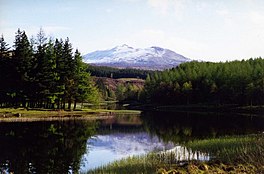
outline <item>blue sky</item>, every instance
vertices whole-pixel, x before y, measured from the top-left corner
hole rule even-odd
[[[43,28],[47,36],[58,38],[64,38],[69,37],[74,47],[79,49],[83,54],[97,50],[108,49],[118,45],[127,44],[136,48],[143,48],[153,46],[165,47],[185,56],[194,59],[199,59],[209,61],[215,61],[238,60],[261,56],[264,57],[264,0],[74,0],[0,0],[0,34],[4,35],[6,41],[12,46],[15,34],[18,28],[25,30],[28,36],[36,35],[40,28]]]

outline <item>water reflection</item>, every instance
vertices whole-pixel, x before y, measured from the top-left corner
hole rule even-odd
[[[264,117],[255,117],[232,114],[203,113],[169,112],[147,112],[142,115],[142,119],[145,130],[152,135],[156,135],[166,142],[171,141],[179,143],[183,143],[187,141],[196,139],[215,138],[220,136],[233,135],[243,135],[260,133],[264,131]]]
[[[0,159],[1,169],[7,172],[22,173],[67,173],[70,171],[77,173],[80,167],[81,157],[86,151],[86,144],[88,138],[95,134],[96,126],[95,122],[82,122],[69,121],[65,122],[45,122],[23,123],[0,123]]]
[[[88,140],[87,150],[89,148],[89,154],[85,154],[83,158],[84,163],[80,171],[86,171],[93,168],[108,164],[110,162],[131,156],[135,155],[139,155],[146,154],[150,152],[157,152],[174,148],[174,143],[169,143],[165,144],[159,140],[157,136],[151,137],[146,132],[142,132],[132,133],[126,132],[128,133],[117,133],[102,135],[98,135]]]
[[[207,161],[210,159],[210,155],[207,153],[205,153],[197,151],[192,151],[191,149],[185,148],[187,147],[177,145],[173,148],[172,149],[163,151],[159,153],[160,155],[160,160],[161,158],[163,162],[168,164],[171,163],[175,163],[184,162],[192,160]],[[168,155],[163,155],[165,154],[170,154]],[[166,162],[167,161],[169,162]]]
[[[219,136],[232,135],[242,135],[259,133],[264,131],[264,118],[258,117],[246,117],[234,115],[204,114],[177,113],[163,112],[149,112],[141,114],[143,116],[127,115],[122,115],[103,120],[86,121],[78,120],[44,122],[20,123],[0,123],[0,170],[17,173],[77,173],[81,171],[85,172],[90,169],[131,155],[139,155],[154,151],[168,150],[166,152],[174,152],[176,160],[194,159],[205,160],[209,159],[208,155],[196,152],[189,151],[184,147],[184,143],[191,140],[207,138],[214,138]]]

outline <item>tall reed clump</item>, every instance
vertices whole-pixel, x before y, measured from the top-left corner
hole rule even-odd
[[[88,171],[87,174],[142,174],[155,173],[156,171],[156,166],[158,165],[158,161],[155,159],[155,155],[153,154],[147,154],[149,155],[138,156],[134,156],[122,159],[108,164],[109,165],[102,166],[92,170]]]
[[[201,140],[197,140],[190,142],[187,143],[186,146],[194,151],[200,151],[206,153],[210,155],[211,160],[219,160],[225,162],[233,162],[237,159],[238,155],[244,152],[252,151],[253,150],[251,146],[248,146],[248,144],[252,144],[256,140],[256,136],[237,136],[235,137],[225,137],[210,139]]]

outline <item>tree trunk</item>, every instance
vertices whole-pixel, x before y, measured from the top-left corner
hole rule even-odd
[[[57,105],[57,109],[60,109],[60,99],[58,97]]]
[[[68,110],[71,110],[71,100],[69,100],[68,103]]]
[[[52,103],[51,105],[51,109],[55,109],[55,103]]]
[[[72,109],[76,110],[77,101],[75,99],[74,104],[74,108]]]
[[[67,102],[63,101],[62,109],[65,110],[66,103]]]

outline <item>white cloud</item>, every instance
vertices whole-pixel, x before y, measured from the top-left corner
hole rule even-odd
[[[249,13],[250,20],[255,24],[260,25],[263,27],[264,25],[264,13],[263,12],[253,11]]]
[[[208,46],[204,44],[193,39],[189,39],[181,37],[181,36],[174,33],[169,33],[161,30],[153,29],[146,29],[133,33],[128,37],[124,38],[118,38],[114,41],[119,45],[125,43],[133,47],[138,48],[144,48],[152,46],[158,46],[170,49],[189,58],[198,59],[203,57],[197,57],[197,55],[201,55],[208,50],[209,50]]]
[[[113,11],[113,9],[112,8],[108,8],[104,11],[107,13],[112,13]]]
[[[148,3],[149,5],[157,10],[158,10],[159,13],[165,15],[168,13],[169,1],[170,0],[148,0]]]
[[[230,14],[229,10],[225,9],[218,9],[220,10],[216,10],[216,13],[221,16],[226,16],[230,15]]]
[[[63,31],[70,30],[71,30],[71,28],[62,26],[45,26],[43,27],[42,27],[45,33],[46,32],[48,34],[52,34]],[[37,31],[39,31],[38,29]]]
[[[183,14],[184,14],[186,9],[189,2],[189,0],[148,0],[148,5],[156,10],[157,10],[158,13],[162,15],[173,15],[178,18],[181,19]]]

